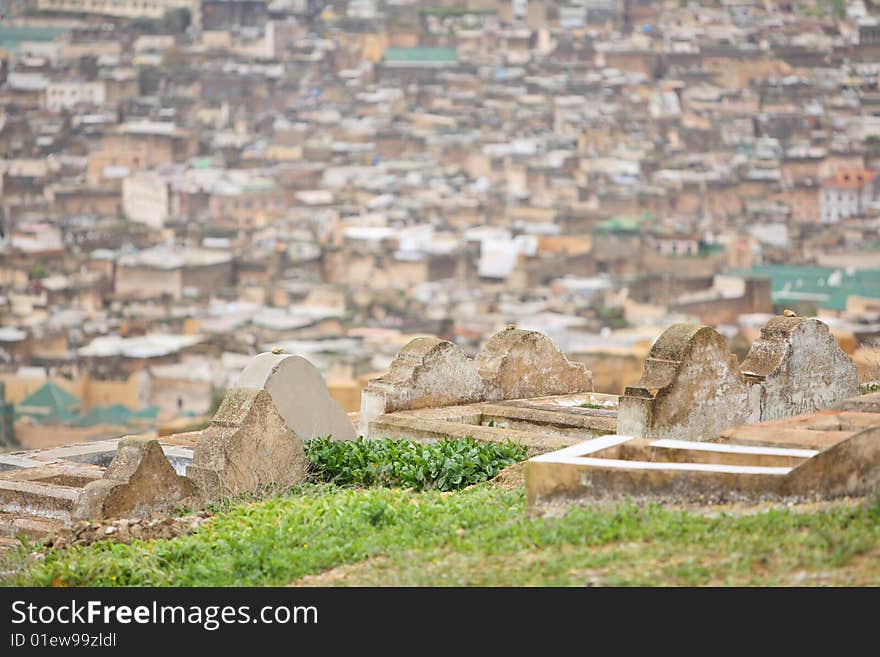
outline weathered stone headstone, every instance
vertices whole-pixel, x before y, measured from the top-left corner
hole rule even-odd
[[[186,477],[178,475],[164,454],[158,440],[128,437],[119,441],[116,454],[101,479],[87,484],[80,495],[72,514],[73,519],[100,520],[113,517],[147,517],[154,514],[171,513],[175,508],[200,505],[199,491],[195,483]]]
[[[439,407],[470,403],[482,400],[483,384],[478,373],[476,364],[454,343],[434,337],[420,337],[411,341],[400,350],[385,375],[369,382],[361,395],[360,433],[366,437],[369,433],[369,423],[382,414],[402,410],[411,410],[430,407]]]
[[[498,333],[488,340],[476,356],[476,364],[484,386],[484,399],[490,401],[518,399],[585,392],[592,392],[592,374],[584,364],[569,361],[551,340],[539,332],[508,328]]]
[[[753,344],[740,369],[746,383],[750,385],[751,412],[748,421],[755,422],[782,418],[823,409],[839,401],[858,394],[858,376],[854,363],[842,350],[824,322],[814,319],[784,316],[772,318],[763,326],[759,337]]]
[[[716,437],[721,431],[744,421],[748,414],[747,389],[740,376],[735,356],[730,353],[725,339],[711,327],[692,324],[675,324],[659,337],[645,362],[642,376],[637,386],[627,387],[618,407],[618,434],[630,436],[692,440],[706,440]]]
[[[265,484],[293,485],[305,480],[306,462],[302,440],[328,436],[341,440],[355,439],[355,431],[345,412],[330,396],[320,372],[304,358],[293,355],[264,353],[257,356],[243,371],[236,386],[229,390],[211,423],[203,432],[196,445],[192,464],[187,469],[187,475],[195,480],[206,499],[213,500],[241,492],[252,491]]]

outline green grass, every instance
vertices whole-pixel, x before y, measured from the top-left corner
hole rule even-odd
[[[774,509],[750,515],[707,515],[669,507],[625,505],[572,508],[564,517],[529,519],[525,513],[523,492],[485,483],[454,493],[387,488],[353,489],[324,484],[304,486],[265,501],[231,501],[217,508],[215,517],[196,533],[175,539],[123,545],[106,542],[65,550],[53,550],[21,572],[11,583],[17,585],[197,585],[282,585],[313,575],[305,582],[323,584],[394,585],[774,584],[880,584],[880,502],[808,512]]]

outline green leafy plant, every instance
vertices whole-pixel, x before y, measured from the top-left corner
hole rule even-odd
[[[470,437],[463,439],[447,439],[432,443],[419,443],[406,440],[383,439],[379,440],[333,441],[329,438],[316,438],[306,443],[306,451],[312,473],[317,479],[339,485],[405,487],[421,490],[437,489],[443,491],[455,490],[490,479],[498,474],[501,469],[525,458],[527,449],[514,442],[495,443],[481,442]]]

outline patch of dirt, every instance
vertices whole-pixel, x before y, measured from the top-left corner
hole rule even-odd
[[[701,505],[691,504],[681,505],[688,511],[701,514],[710,517],[717,517],[723,514],[739,516],[755,515],[774,509],[784,509],[793,513],[816,513],[830,510],[841,507],[856,507],[869,502],[870,498],[840,498],[831,500],[809,501],[769,501],[757,503],[738,502],[729,504],[713,505]]]
[[[851,558],[848,563],[835,569],[815,572],[800,570],[793,572],[782,580],[782,586],[822,586],[875,587],[880,585],[880,574],[877,570],[877,554],[859,554]]]
[[[525,487],[525,460],[509,466],[501,470],[492,481],[502,488],[510,490],[517,489]]]
[[[529,518],[563,516],[574,506],[588,506],[598,510],[611,511],[622,504],[631,503],[638,505],[656,504],[672,510],[681,510],[711,518],[716,518],[723,515],[734,516],[742,516],[755,515],[773,510],[786,510],[792,513],[816,513],[842,507],[854,507],[872,503],[873,498],[841,498],[830,500],[773,500],[758,502],[739,502],[721,503],[682,501],[650,497],[611,498],[591,498],[551,500],[528,510]]]
[[[73,546],[88,545],[97,541],[108,540],[126,544],[135,539],[144,540],[169,539],[188,534],[204,524],[210,516],[207,511],[177,518],[163,517],[148,519],[115,519],[98,522],[82,521],[71,523],[57,530],[47,538],[44,544],[43,552],[51,548],[61,549]]]
[[[307,575],[288,585],[291,587],[321,587],[345,585],[348,579],[355,577],[360,573],[387,562],[387,558],[380,555],[356,563],[346,564],[329,569],[314,575]]]
[[[785,572],[785,568],[776,564],[765,564],[755,561],[748,576],[742,575],[733,575],[731,580],[714,577],[705,583],[706,586],[769,586],[768,582],[772,581],[774,586],[786,587],[825,586],[866,587],[864,586],[877,587],[880,582],[880,574],[876,569],[876,555],[860,556],[852,557],[848,564],[815,571],[801,569]]]

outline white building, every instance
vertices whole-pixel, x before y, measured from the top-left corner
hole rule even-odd
[[[171,197],[168,181],[162,176],[154,172],[137,172],[125,178],[122,185],[122,203],[125,216],[131,221],[145,224],[156,229],[162,228],[170,215],[170,207]]]
[[[71,109],[79,105],[102,106],[106,101],[106,83],[102,81],[95,81],[89,82],[72,80],[74,81],[51,81],[47,84],[45,94],[45,107],[51,111],[58,112],[67,109]]]
[[[693,256],[699,254],[699,237],[695,235],[675,234],[667,235],[653,235],[648,237],[648,242],[651,247],[663,256]]]
[[[821,224],[833,224],[849,217],[862,215],[875,200],[876,186],[875,182],[876,172],[865,169],[841,170],[832,178],[823,181],[820,199],[820,210]]]
[[[371,20],[377,18],[377,4],[376,0],[349,0],[347,8],[347,16],[354,19]]]
[[[37,0],[36,5],[37,9],[44,11],[61,12],[68,12],[130,18],[162,18],[167,11],[178,8],[186,8],[191,11],[194,24],[198,24],[200,2],[196,0]]]

